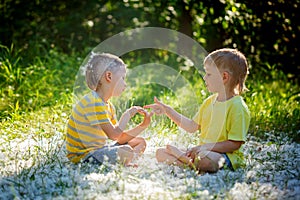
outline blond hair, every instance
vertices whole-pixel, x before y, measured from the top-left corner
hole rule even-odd
[[[212,52],[204,59],[204,65],[209,64],[213,64],[221,71],[226,71],[230,74],[232,78],[230,84],[231,89],[235,90],[235,88],[240,95],[243,92],[248,90],[245,85],[245,80],[246,82],[247,75],[249,72],[247,60],[245,56],[239,51],[235,49],[225,48],[221,49],[219,49]]]
[[[90,57],[85,67],[86,72],[85,73],[86,82],[89,88],[92,90],[96,91],[98,87],[102,86],[101,85],[101,81],[100,83],[101,78],[106,71],[110,71],[115,72],[116,70],[121,68],[121,66],[125,66],[124,62],[118,57],[112,54],[106,53],[97,53],[91,52]]]

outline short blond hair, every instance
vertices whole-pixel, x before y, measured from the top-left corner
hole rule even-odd
[[[243,53],[242,53],[236,49],[227,48],[223,48],[214,51],[209,54],[204,60],[204,65],[209,64],[213,64],[220,70],[227,71],[232,77],[230,85],[233,89],[237,89],[239,94],[243,92],[248,90],[245,85],[245,83],[249,70],[247,60]]]
[[[96,91],[98,87],[102,86],[101,85],[100,81],[102,76],[106,71],[110,71],[114,72],[119,69],[122,67],[120,66],[125,66],[124,62],[118,57],[112,54],[108,53],[97,53],[91,52],[90,57],[85,67],[86,72],[85,73],[86,82],[89,88],[92,90]]]

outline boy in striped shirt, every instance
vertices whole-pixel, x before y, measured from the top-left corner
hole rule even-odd
[[[67,157],[74,163],[91,161],[102,164],[107,157],[109,163],[114,163],[118,160],[124,164],[129,165],[135,155],[139,155],[143,153],[146,147],[146,143],[143,137],[137,137],[141,132],[145,130],[150,123],[150,119],[153,113],[149,113],[139,106],[134,106],[125,111],[118,122],[116,116],[114,107],[109,100],[113,96],[119,96],[126,88],[125,78],[126,74],[126,66],[120,58],[114,55],[106,53],[96,54],[92,52],[89,60],[86,65],[86,82],[91,91],[82,98],[74,107],[68,122],[66,141]],[[144,120],[137,126],[129,130],[124,131],[126,125],[133,116],[138,113],[144,115]],[[116,141],[115,145],[107,145],[106,142],[109,139]]]

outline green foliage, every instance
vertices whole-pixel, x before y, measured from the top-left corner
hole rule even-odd
[[[179,31],[193,38],[209,51],[222,47],[232,47],[237,48],[246,54],[251,64],[268,63],[283,71],[291,73],[296,80],[300,65],[297,57],[299,50],[298,46],[299,42],[298,32],[299,22],[299,14],[298,10],[299,0],[288,1],[284,0],[280,1],[273,0],[267,1],[258,1],[246,0],[238,2],[231,0],[208,1],[178,0],[155,1],[151,0],[138,1],[134,0],[118,1],[113,0],[109,1],[96,0],[84,1],[77,0],[69,1],[51,1],[45,0],[25,1],[19,1],[3,0],[0,5],[0,16],[2,24],[0,31],[0,44],[8,46],[13,43],[17,45],[18,49],[25,49],[22,53],[31,58],[38,54],[47,55],[49,49],[54,47],[68,53],[93,47],[109,37],[129,29],[140,27],[163,27]]]

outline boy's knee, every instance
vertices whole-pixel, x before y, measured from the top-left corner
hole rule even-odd
[[[133,147],[138,146],[145,146],[146,148],[146,140],[144,138],[140,137],[137,137],[128,142],[129,145]]]
[[[145,149],[147,144],[145,139],[143,138],[139,138],[139,141],[140,145],[144,147]]]
[[[138,138],[135,138],[133,143],[129,143],[131,147],[133,147],[134,150],[135,148],[135,152],[141,154],[139,153],[143,153],[145,151],[146,147],[147,144],[145,139],[141,137],[136,137]]]
[[[201,160],[199,160],[196,166],[196,168],[200,171],[208,172],[213,173],[217,172],[219,170],[218,163],[217,163],[208,157],[205,157],[201,158]]]

